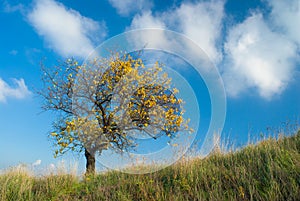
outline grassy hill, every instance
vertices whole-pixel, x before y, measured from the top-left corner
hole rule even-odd
[[[172,166],[157,172],[151,174],[141,175],[133,175],[116,172],[110,172],[92,177],[88,177],[83,180],[74,175],[69,175],[65,174],[40,177],[35,177],[23,171],[9,171],[0,176],[0,200],[44,200],[161,200],[274,200],[300,200],[300,131],[292,137],[283,137],[277,140],[273,139],[268,139],[260,142],[256,145],[249,145],[238,152],[224,154],[216,153],[204,159],[195,159],[187,161],[183,160]]]

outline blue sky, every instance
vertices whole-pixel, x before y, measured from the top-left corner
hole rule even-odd
[[[36,162],[40,163],[46,167],[55,165],[61,160],[79,160],[80,167],[84,165],[84,161],[82,157],[70,154],[58,159],[53,158],[51,142],[47,138],[47,134],[51,129],[51,122],[56,117],[50,112],[40,113],[42,100],[34,92],[42,87],[39,62],[46,57],[46,63],[50,65],[55,64],[57,60],[72,56],[83,59],[96,47],[107,39],[132,29],[149,28],[158,28],[172,30],[183,34],[189,38],[205,52],[218,70],[223,80],[227,99],[227,113],[222,138],[227,139],[239,146],[247,143],[249,131],[252,139],[259,137],[259,131],[265,132],[267,127],[277,127],[288,120],[299,122],[300,103],[300,0],[283,1],[277,0],[255,0],[249,1],[229,0],[225,1],[219,0],[204,1],[200,0],[175,0],[171,1],[145,0],[136,1],[128,0],[119,1],[115,0],[91,1],[58,0],[10,1],[4,0],[0,5],[0,21],[1,25],[0,42],[0,170],[21,163],[32,164]],[[200,117],[206,121],[210,118],[206,109],[202,109],[205,113]],[[196,81],[192,79],[188,81],[192,85]]]

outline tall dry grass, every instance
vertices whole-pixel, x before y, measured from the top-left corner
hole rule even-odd
[[[182,160],[171,166],[160,171],[149,174],[141,175],[136,175],[128,174],[112,171],[91,176],[81,179],[75,174],[70,174],[62,173],[40,177],[36,177],[30,172],[20,169],[13,169],[1,175],[0,176],[0,200],[30,200],[34,201],[41,200],[133,200],[223,200],[299,200],[300,196],[300,131],[294,135],[288,137],[270,138],[266,139],[255,145],[251,144],[238,151],[225,153],[218,151],[204,159],[197,158],[186,160]]]

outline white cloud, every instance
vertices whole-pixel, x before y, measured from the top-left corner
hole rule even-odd
[[[17,12],[18,11],[22,13],[25,13],[24,11],[25,11],[24,5],[23,4],[11,5],[5,0],[3,4],[4,8],[4,12],[9,13]]]
[[[214,1],[207,2],[187,3],[182,3],[180,7],[167,11],[163,13],[157,13],[153,14],[149,11],[145,11],[141,14],[137,14],[133,19],[131,24],[130,29],[145,28],[165,28],[183,33],[192,40],[211,58],[213,62],[217,63],[221,61],[222,55],[218,48],[218,42],[221,32],[222,24],[222,20],[224,15],[224,11],[223,9],[224,5],[223,1],[219,1]],[[161,38],[156,40],[161,41]]]
[[[229,95],[236,96],[242,92],[252,88],[257,89],[260,95],[265,98],[270,98],[276,94],[280,94],[286,87],[292,78],[293,71],[296,69],[293,60],[297,55],[297,50],[295,45],[282,35],[272,31],[264,20],[261,14],[254,14],[243,22],[237,25],[230,30],[225,45],[225,50],[226,56],[225,65],[223,71],[223,76],[226,89]]]
[[[153,5],[153,4],[152,0],[114,0],[109,0],[110,4],[116,9],[119,15],[123,16],[127,16],[132,13],[144,10],[150,10]]]
[[[240,95],[240,93],[256,90],[261,97],[268,99],[283,92],[294,77],[296,69],[296,61],[299,57],[297,47],[299,52],[300,40],[300,30],[299,26],[300,12],[300,0],[292,0],[291,4],[284,1],[276,0],[270,2],[272,10],[270,16],[266,19],[259,13],[254,13],[243,22],[232,26],[228,28],[228,32],[222,32],[225,14],[224,9],[224,1],[220,0],[210,0],[212,1],[184,2],[178,7],[164,12],[153,13],[149,11],[144,11],[140,14],[135,15],[128,29],[151,28],[164,28],[180,32],[195,42],[209,57],[219,68],[222,74],[226,90],[229,95],[233,97]],[[165,46],[170,45],[170,39],[164,36],[144,36],[151,38],[150,41],[160,43]],[[226,34],[224,42],[220,34]],[[188,47],[186,51],[193,53],[193,50]],[[222,45],[225,49],[222,53]]]
[[[31,93],[28,89],[23,79],[21,78],[20,80],[14,79],[13,80],[15,84],[15,86],[14,87],[9,85],[5,81],[0,78],[0,102],[6,102],[7,98],[11,98],[22,99],[28,97]]]
[[[33,164],[32,162],[32,166],[37,166],[41,165],[41,161],[42,162],[39,158],[39,160],[36,160]]]
[[[131,23],[130,27],[127,27],[127,30],[134,29],[150,29],[155,28],[160,29],[164,29],[167,27],[166,26],[162,20],[154,16],[153,15],[151,11],[146,11],[141,14],[136,14]],[[162,33],[155,32],[155,33],[151,32],[147,33],[139,34],[135,34],[131,41],[137,45],[138,47],[142,40],[143,41],[148,41],[147,44],[142,44],[146,46],[150,43],[156,46],[164,47],[168,45],[169,45],[170,41],[166,38],[164,34]]]
[[[300,45],[300,0],[291,0],[287,1],[277,0],[269,0],[269,4],[271,5],[272,10],[271,15],[271,19],[288,37],[294,41],[299,45]]]
[[[65,57],[74,56],[85,57],[93,50],[94,46],[93,42],[98,42],[104,38],[106,34],[106,28],[104,23],[100,24],[93,20],[89,18],[85,17],[81,15],[76,11],[71,9],[67,9],[64,5],[53,0],[36,0],[34,7],[30,13],[27,16],[30,23],[36,30],[38,34],[45,38],[46,41],[50,48],[54,49],[56,52]]]
[[[221,33],[222,25],[222,21],[224,14],[224,3],[221,1],[212,1],[208,2],[188,3],[183,3],[179,8],[174,11],[168,12],[164,14],[164,19],[168,22],[168,26],[172,29],[183,33],[197,44],[210,58],[213,62],[218,63],[221,61],[222,55],[218,47],[217,43]]]
[[[151,28],[165,28],[166,26],[162,19],[161,19],[158,17],[153,16],[152,12],[150,11],[145,11],[141,14],[139,14],[135,15],[131,23],[131,25],[129,29],[134,29]]]

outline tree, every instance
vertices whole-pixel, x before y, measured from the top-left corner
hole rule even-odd
[[[179,130],[188,129],[188,121],[183,119],[182,99],[176,98],[177,89],[171,87],[171,80],[166,73],[162,72],[162,64],[157,62],[153,67],[145,67],[143,62],[139,57],[135,58],[129,54],[120,55],[114,53],[109,59],[97,58],[83,65],[79,65],[75,59],[69,59],[52,68],[48,68],[42,65],[44,87],[39,93],[44,98],[43,109],[47,111],[50,110],[58,113],[56,121],[53,124],[53,130],[50,135],[57,147],[55,153],[55,157],[69,151],[85,152],[86,162],[86,173],[95,173],[95,156],[106,149],[113,149],[121,153],[138,146],[134,140],[134,135],[148,135],[155,139],[164,135],[174,137]]]

